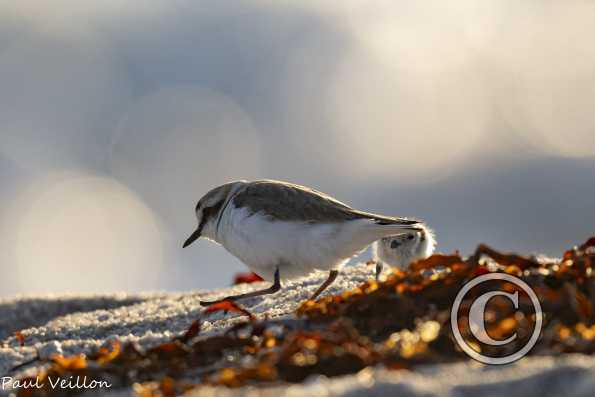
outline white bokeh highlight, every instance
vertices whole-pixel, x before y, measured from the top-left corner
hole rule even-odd
[[[126,290],[155,290],[160,288],[160,279],[164,258],[163,240],[158,219],[136,195],[120,183],[108,178],[72,172],[57,172],[38,180],[22,191],[2,215],[3,249],[12,264],[6,271],[11,272],[12,290],[34,293],[46,293],[58,290],[82,292],[96,292]]]

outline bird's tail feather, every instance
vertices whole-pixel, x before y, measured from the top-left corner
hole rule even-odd
[[[401,234],[413,231],[419,231],[424,230],[424,225],[419,221],[403,220],[396,218],[384,218],[376,219],[370,218],[356,222],[352,224],[355,229],[350,228],[346,235],[351,245],[359,250],[362,247],[369,245],[375,241],[389,236]]]
[[[381,218],[379,219],[375,219],[374,222],[378,225],[389,225],[408,226],[412,226],[419,225],[420,221],[401,218]]]
[[[368,225],[368,229],[373,236],[378,239],[393,235],[405,233],[413,231],[424,231],[424,225],[420,221],[397,218],[392,219],[390,218],[374,219]]]
[[[361,211],[353,210],[361,218],[368,219],[374,222],[379,225],[404,225],[402,226],[411,225],[415,225],[423,223],[419,220],[396,217],[381,215],[373,213]]]

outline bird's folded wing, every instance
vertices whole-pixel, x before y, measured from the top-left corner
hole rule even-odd
[[[263,180],[250,183],[233,198],[235,207],[246,207],[251,214],[260,213],[274,220],[285,221],[298,221],[313,223],[332,223],[360,219],[369,219],[390,224],[417,224],[417,221],[379,215],[356,210],[345,204],[323,193],[307,187],[276,181]]]

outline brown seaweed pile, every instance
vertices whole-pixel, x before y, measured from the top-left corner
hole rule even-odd
[[[452,304],[459,290],[476,276],[492,273],[503,273],[516,276],[529,285],[538,296],[543,314],[543,324],[539,340],[529,354],[554,355],[569,352],[592,354],[595,350],[595,279],[592,269],[595,259],[595,238],[565,252],[561,260],[540,260],[512,254],[503,254],[482,244],[467,260],[455,255],[436,255],[414,264],[405,272],[396,271],[383,282],[369,281],[354,289],[335,296],[324,297],[316,302],[307,301],[297,310],[297,319],[273,320],[258,320],[249,312],[234,302],[223,302],[209,308],[207,312],[219,311],[236,312],[248,319],[217,336],[200,337],[200,320],[195,321],[186,333],[167,343],[147,349],[131,344],[110,343],[88,357],[83,355],[71,357],[54,356],[34,379],[42,388],[20,388],[19,395],[47,395],[72,394],[72,390],[52,389],[49,379],[74,377],[96,382],[107,382],[114,387],[132,387],[141,396],[173,396],[206,384],[234,387],[282,382],[299,382],[311,375],[337,376],[356,372],[370,365],[382,365],[388,368],[414,370],[417,365],[469,359],[455,343],[450,325]],[[472,288],[461,303],[458,314],[458,327],[462,336],[474,350],[495,357],[506,354],[525,343],[535,327],[537,313],[526,294],[513,284],[499,279]],[[506,298],[494,297],[485,308],[485,330],[491,338],[502,340],[516,334],[517,338],[504,349],[482,344],[473,337],[467,317],[473,299],[494,288],[512,293],[519,292],[518,310]]]

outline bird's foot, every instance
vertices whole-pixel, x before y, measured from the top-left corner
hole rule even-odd
[[[198,303],[202,306],[209,306],[217,304],[223,302],[228,301],[235,302],[235,301],[240,298],[237,296],[229,296],[227,297],[211,301],[202,301],[202,300]]]

